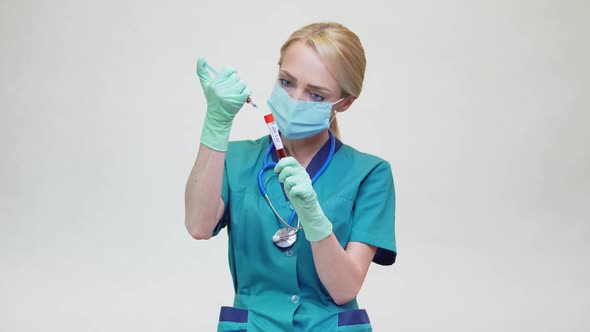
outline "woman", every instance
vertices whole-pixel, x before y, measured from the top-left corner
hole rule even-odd
[[[278,79],[267,103],[277,123],[287,156],[278,160],[276,148],[268,136],[252,141],[227,142],[233,119],[251,93],[232,68],[226,68],[214,78],[209,75],[204,58],[198,60],[197,70],[207,101],[207,111],[197,158],[186,186],[186,228],[195,239],[209,239],[227,226],[229,242],[229,260],[235,292],[233,307],[222,307],[217,331],[372,331],[367,313],[358,307],[356,297],[362,285],[371,262],[383,265],[393,265],[396,255],[394,224],[395,197],[392,174],[389,163],[380,158],[360,152],[339,141],[336,115],[347,110],[361,93],[366,62],[362,45],[354,33],[338,23],[315,23],[294,32],[281,48]]]

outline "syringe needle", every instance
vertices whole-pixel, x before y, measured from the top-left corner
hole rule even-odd
[[[258,109],[257,105],[249,96],[248,99],[245,101],[250,104],[257,109]]]

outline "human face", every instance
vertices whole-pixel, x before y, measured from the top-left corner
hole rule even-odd
[[[339,99],[341,95],[341,90],[338,83],[329,72],[327,67],[315,50],[303,42],[299,41],[292,44],[285,50],[279,70],[278,81],[279,85],[288,93],[291,98],[298,100],[325,102],[329,101],[333,102]]]

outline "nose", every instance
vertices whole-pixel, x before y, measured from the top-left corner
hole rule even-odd
[[[289,91],[289,95],[292,99],[299,100],[301,101],[306,100],[305,91],[302,89],[291,89],[291,91]]]

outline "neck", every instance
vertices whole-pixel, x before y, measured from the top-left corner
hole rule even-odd
[[[326,142],[329,138],[328,130],[325,130],[320,133],[314,136],[308,138],[295,140],[289,140],[283,137],[282,136],[282,141],[288,155],[295,158],[302,166],[306,168],[316,154]]]

